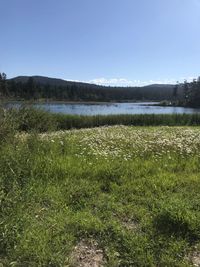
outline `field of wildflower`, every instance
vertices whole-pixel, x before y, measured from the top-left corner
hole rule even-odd
[[[157,267],[174,266],[200,266],[200,127],[170,127],[166,126],[144,127],[122,126],[123,125],[64,131],[50,132],[39,134],[27,134],[19,133],[8,142],[4,142],[0,147],[0,266],[34,267],[39,266],[64,267],[100,267],[153,266]]]

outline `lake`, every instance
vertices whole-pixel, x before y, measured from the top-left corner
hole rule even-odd
[[[181,107],[172,107],[154,106],[157,102],[152,102],[130,103],[100,103],[96,104],[86,103],[64,103],[52,102],[50,103],[37,103],[32,105],[34,106],[51,112],[58,113],[68,114],[87,115],[95,115],[102,114],[100,115],[119,114],[181,114],[185,113],[189,114],[194,113],[200,113],[200,109],[187,108]],[[8,103],[7,106],[20,106],[20,103]]]

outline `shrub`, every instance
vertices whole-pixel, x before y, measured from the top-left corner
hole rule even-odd
[[[19,123],[19,128],[17,128],[21,131],[29,131],[44,132],[54,130],[56,129],[56,122],[53,115],[41,109],[36,109],[32,107],[28,107],[24,106],[26,107],[21,107],[16,113],[17,119]]]

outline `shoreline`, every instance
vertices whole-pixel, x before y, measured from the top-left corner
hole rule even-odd
[[[16,103],[33,104],[73,104],[98,105],[107,105],[112,104],[135,103],[135,104],[140,103],[150,103],[145,105],[149,105],[152,106],[154,105],[158,105],[160,103],[152,100],[146,101],[122,101],[124,100],[119,101],[115,100],[117,101],[78,101],[52,100],[27,100],[7,99],[3,99],[5,100],[0,100],[0,103]],[[154,104],[157,103],[159,103],[158,104]]]

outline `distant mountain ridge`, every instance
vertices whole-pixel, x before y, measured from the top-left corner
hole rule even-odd
[[[18,76],[11,79],[9,80],[14,80],[16,82],[20,82],[25,83],[27,82],[29,78],[33,78],[33,79],[35,82],[43,85],[48,84],[54,86],[66,86],[75,84],[80,85],[94,86],[94,84],[79,82],[73,81],[69,81],[62,79],[58,78],[54,78],[43,76],[36,75],[34,76]]]
[[[71,81],[63,80],[65,79],[47,77],[43,76],[36,75],[34,76],[18,76],[11,79],[9,80],[13,80],[16,82],[26,83],[27,82],[29,78],[33,78],[33,79],[36,83],[41,84],[43,85],[48,84],[52,86],[66,86],[75,85],[91,87],[106,88],[121,88],[123,87],[121,86],[107,86],[94,84],[83,82]],[[170,84],[149,84],[151,85],[141,86],[142,87],[134,86],[127,86],[128,88],[157,88],[170,89],[174,87],[176,85]],[[123,86],[125,88],[127,87],[125,86]]]
[[[8,80],[7,90],[3,93],[14,99],[21,99],[32,100],[43,99],[50,100],[73,101],[113,102],[116,101],[159,101],[166,100],[170,101],[174,99],[174,90],[175,86],[170,84],[156,84],[139,87],[134,86],[130,87],[118,86],[106,86],[100,85],[81,82],[71,81],[67,81],[62,79],[46,77],[42,76],[19,76]],[[179,92],[179,96],[183,93]]]

